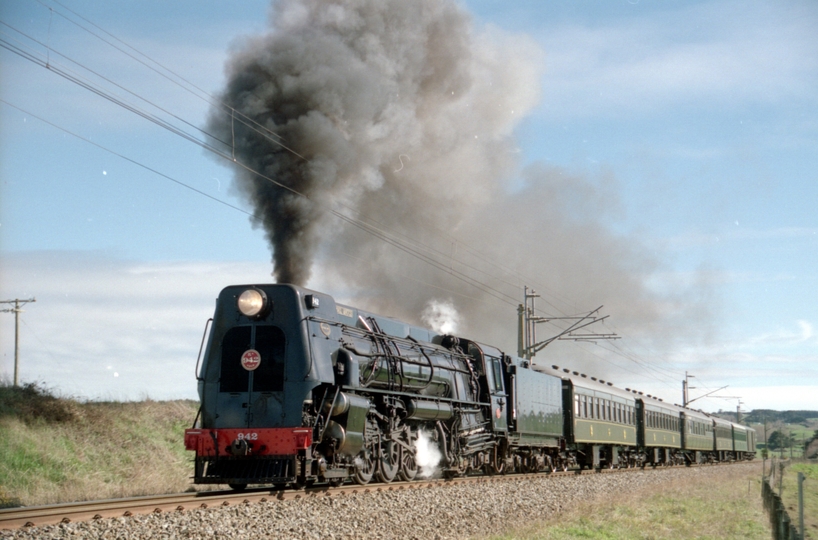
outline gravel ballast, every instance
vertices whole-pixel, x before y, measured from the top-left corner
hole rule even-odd
[[[624,473],[558,477],[507,479],[501,481],[444,485],[427,488],[363,493],[248,504],[219,508],[135,516],[21,529],[13,531],[0,531],[0,538],[28,539],[71,538],[139,539],[146,538],[181,539],[193,538],[372,539],[455,539],[485,536],[542,519],[578,503],[619,496],[623,493],[673,481],[678,478],[708,478],[715,482],[720,475],[730,474],[732,467],[703,467],[690,469],[676,468]]]

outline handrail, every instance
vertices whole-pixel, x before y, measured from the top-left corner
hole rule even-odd
[[[197,356],[197,360],[195,369],[194,374],[197,381],[202,381],[205,379],[199,376],[199,366],[206,336],[210,325],[213,321],[213,318],[210,318],[206,323],[201,342],[199,352]]]

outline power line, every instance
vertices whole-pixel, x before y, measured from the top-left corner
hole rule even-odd
[[[447,273],[493,298],[509,305],[517,305],[518,299],[476,277],[469,275],[468,271],[475,272],[509,286],[522,287],[488,271],[482,270],[467,262],[407,236],[398,231],[390,230],[388,226],[361,214],[358,210],[350,208],[336,201],[336,208],[321,203],[255,170],[167,121],[124,101],[86,79],[52,63],[49,55],[44,59],[4,40],[4,47],[28,60],[49,70],[82,87],[223,158],[232,161],[238,166],[259,177],[310,201],[327,212],[437,269]],[[148,61],[162,68],[164,73],[57,11],[58,15],[112,47],[213,106],[222,107],[224,111],[251,129],[292,154],[306,161],[305,157],[283,143],[280,136],[237,111],[174,72],[55,0],[55,3],[90,24]],[[514,276],[549,292],[551,296],[565,303],[570,302],[535,281],[523,277],[518,271],[509,269],[495,262],[475,248],[455,238],[445,231],[440,231],[441,235],[452,240],[468,254],[490,266],[501,270],[502,274]],[[55,51],[56,54],[175,119],[228,147],[232,145],[193,125],[180,117],[77,62]],[[142,164],[68,131],[62,130],[196,192],[259,220],[259,217],[183,183]],[[643,367],[658,370],[640,362],[617,347],[618,351],[608,351],[628,359]],[[45,48],[50,55],[53,50],[50,44],[43,44],[9,25],[3,24]],[[444,257],[457,262],[464,270],[455,269],[453,264],[445,264]],[[340,211],[338,206],[358,217],[353,217]],[[548,302],[559,314],[565,314],[562,310]],[[57,125],[45,122],[60,129]]]

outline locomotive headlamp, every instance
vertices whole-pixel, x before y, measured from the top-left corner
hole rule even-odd
[[[268,305],[266,294],[261,290],[253,288],[245,290],[239,297],[237,303],[239,311],[244,315],[250,318],[255,318],[261,316],[266,312]]]

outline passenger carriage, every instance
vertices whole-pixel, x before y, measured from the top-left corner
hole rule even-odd
[[[682,455],[681,418],[681,409],[674,405],[666,404],[662,400],[648,396],[641,395],[637,401],[639,440],[639,445],[645,449],[647,463],[656,466],[660,465],[665,466],[681,464],[685,461]]]
[[[636,400],[634,395],[598,379],[565,369],[560,370],[557,365],[550,368],[536,367],[535,370],[562,378],[564,421],[564,435],[568,446],[580,466],[586,468],[609,468],[635,466],[641,464],[637,453]]]
[[[684,409],[681,414],[682,416],[682,433],[684,454],[687,464],[698,464],[712,462],[715,457],[713,453],[714,443],[714,426],[712,418],[702,412],[689,409]]]

